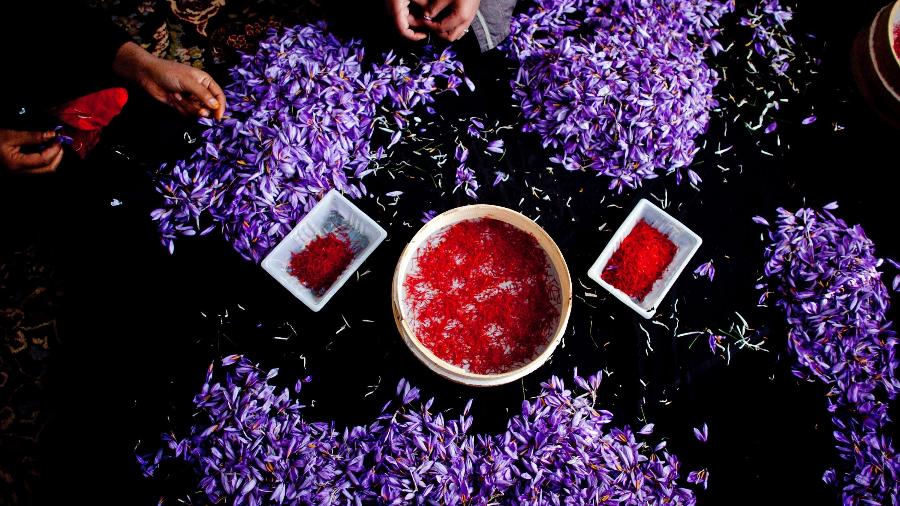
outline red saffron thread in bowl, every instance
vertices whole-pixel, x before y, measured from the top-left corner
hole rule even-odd
[[[900,58],[900,24],[895,24],[893,27],[893,35],[894,39],[893,50],[897,58]]]
[[[548,259],[535,238],[526,232],[499,220],[484,218],[463,221],[450,226],[420,247],[416,255],[416,268],[404,281],[407,305],[412,315],[412,327],[417,339],[441,359],[473,373],[490,374],[506,372],[535,358],[547,345],[559,319],[559,283],[551,273]]]
[[[677,250],[676,245],[664,234],[649,224],[644,220],[640,220],[626,237],[607,263],[602,274],[602,279],[631,297],[640,301],[644,299],[672,261]]]
[[[336,281],[351,262],[354,256],[350,241],[345,232],[332,232],[323,236],[318,236],[311,241],[300,251],[292,254],[289,266],[289,273],[296,278],[305,286],[318,295],[326,291]]]

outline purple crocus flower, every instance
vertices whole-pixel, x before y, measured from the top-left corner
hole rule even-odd
[[[693,431],[696,439],[701,442],[706,443],[708,439],[708,427],[705,422],[701,428],[694,428]]]
[[[437,215],[437,212],[433,210],[427,210],[423,212],[423,213],[421,221],[424,223],[428,223],[430,221]]]
[[[702,469],[702,470],[690,472],[687,478],[687,482],[702,485],[705,491],[707,488],[709,473],[706,469]]]
[[[712,260],[709,260],[696,268],[693,272],[695,278],[700,277],[705,277],[709,279],[709,281],[713,281],[715,276],[715,269]]]
[[[711,333],[709,333],[708,339],[708,343],[710,350],[713,354],[717,353],[719,347],[724,338],[723,336]]]
[[[497,154],[504,154],[504,144],[502,140],[497,139],[489,142],[486,147],[487,151]]]

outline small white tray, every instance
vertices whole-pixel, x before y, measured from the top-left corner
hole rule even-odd
[[[266,257],[261,264],[262,268],[314,312],[319,311],[358,269],[364,261],[387,236],[386,231],[336,190],[330,190]],[[289,265],[292,254],[300,251],[314,238],[331,232],[339,224],[349,227],[363,242],[351,263],[329,289],[320,296],[301,284],[289,271]]]
[[[589,278],[595,281],[617,298],[645,318],[649,319],[653,317],[659,304],[671,288],[681,273],[702,243],[702,239],[696,234],[657,206],[645,199],[641,199],[610,240],[588,272]],[[677,251],[672,261],[663,273],[660,279],[656,281],[651,290],[642,301],[638,301],[605,281],[600,277],[610,258],[619,247],[624,239],[641,219],[668,236],[677,247]]]

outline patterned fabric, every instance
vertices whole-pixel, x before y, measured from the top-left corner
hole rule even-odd
[[[233,58],[235,50],[250,51],[270,28],[275,28],[312,19],[320,15],[319,0],[93,0],[92,5],[105,11],[139,43],[153,55],[203,68],[226,62]]]
[[[41,474],[41,467],[38,458],[41,435],[49,417],[46,408],[46,380],[49,354],[57,342],[56,307],[61,294],[54,281],[54,272],[41,256],[35,247],[12,252],[2,252],[0,258],[0,504],[29,504]]]

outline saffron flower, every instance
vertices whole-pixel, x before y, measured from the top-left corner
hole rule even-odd
[[[705,277],[709,279],[709,281],[713,281],[715,276],[715,270],[712,259],[704,263],[697,267],[693,272],[695,278],[701,277]]]
[[[427,223],[433,219],[437,214],[437,212],[433,210],[427,210],[422,213],[422,217],[421,220],[423,223]]]
[[[690,472],[686,480],[690,483],[702,485],[703,489],[707,489],[709,473],[706,469],[702,469],[702,470]]]
[[[703,423],[702,429],[696,428],[692,429],[696,439],[701,442],[706,443],[708,439],[708,427],[706,423]]]
[[[713,354],[717,353],[718,349],[721,345],[720,344],[724,339],[724,337],[718,334],[714,334],[710,332],[708,335],[708,343],[710,350]]]

